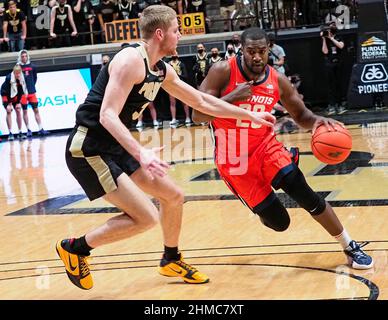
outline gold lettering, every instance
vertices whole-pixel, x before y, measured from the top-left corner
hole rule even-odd
[[[149,83],[144,83],[143,87],[139,90],[139,94],[143,94],[143,96],[147,99],[153,102],[160,88],[162,83],[160,82],[147,82]]]
[[[141,108],[140,112],[135,111],[132,115],[132,120],[137,120],[146,108],[148,106],[149,102],[148,102],[144,104]]]

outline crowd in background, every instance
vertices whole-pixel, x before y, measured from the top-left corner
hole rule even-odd
[[[207,5],[211,0],[0,0],[0,52],[48,48],[100,43],[105,42],[105,23],[113,21],[138,18],[140,13],[148,6],[154,4],[167,5],[175,9],[178,14],[203,12],[205,17],[205,25],[206,33],[211,32],[240,30],[255,25],[267,29],[289,28],[304,25],[319,24],[326,19],[332,20],[332,14],[337,6],[344,4],[350,8],[351,18],[355,17],[357,1],[352,0],[316,1],[294,0],[220,0],[219,11],[209,10]],[[217,30],[212,28],[218,21],[223,26]]]

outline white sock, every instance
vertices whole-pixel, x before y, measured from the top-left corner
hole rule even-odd
[[[344,250],[345,249],[349,246],[349,244],[352,240],[349,235],[345,229],[343,229],[342,233],[336,236],[333,237],[340,243]]]
[[[43,130],[43,128],[41,124],[37,125],[39,126],[39,130]]]

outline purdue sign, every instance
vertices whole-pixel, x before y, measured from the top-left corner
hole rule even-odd
[[[386,12],[384,0],[359,0],[358,42],[358,56],[357,63],[353,65],[352,73],[348,90],[348,103],[350,108],[357,108],[380,107],[388,104],[388,64],[387,41],[388,19]]]
[[[379,33],[375,33],[375,35],[368,34],[360,37],[361,39],[359,47],[360,49],[359,51],[361,55],[359,61],[362,62],[367,62],[379,60],[388,58],[387,49],[386,35],[383,31]],[[368,38],[365,41],[364,38],[366,37]]]

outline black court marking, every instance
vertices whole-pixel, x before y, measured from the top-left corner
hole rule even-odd
[[[118,213],[122,212],[118,208],[112,207],[101,207],[79,208],[68,208],[62,209],[62,207],[86,198],[86,195],[80,195],[57,197],[45,200],[36,204],[20,210],[6,214],[6,216],[18,216],[41,215],[53,215],[76,214],[97,214]],[[388,206],[388,199],[372,199],[368,200],[331,200],[327,202],[333,207],[359,207],[382,206]],[[185,196],[185,203],[196,201],[215,201],[238,200],[238,198],[232,194],[228,194],[224,195],[211,195],[189,196]],[[300,208],[298,204],[285,193],[277,193],[278,197],[286,208]],[[325,192],[317,192],[321,197],[326,198],[331,192],[327,191]],[[158,205],[157,201],[153,200],[154,204]]]
[[[342,253],[342,251],[336,250],[317,250],[315,251],[303,251],[276,252],[254,253],[247,253],[229,254],[215,255],[199,256],[195,256],[187,257],[187,259],[196,259],[219,258],[244,257],[249,257],[253,256],[255,257],[268,256],[285,255],[308,254],[314,254],[337,253]],[[151,259],[124,260],[120,261],[108,262],[101,262],[93,263],[93,266],[110,265],[117,264],[141,263],[159,261],[159,259]],[[10,269],[0,270],[0,275],[1,273],[14,272],[27,271],[42,270],[63,268],[62,264],[60,266],[51,266],[27,268]],[[374,249],[370,250],[364,250],[367,252],[375,252],[388,251],[388,249]],[[50,261],[58,261],[58,259],[53,259]],[[110,255],[116,257],[121,255]],[[93,258],[97,258],[97,256],[93,256]],[[5,279],[0,279],[0,280],[7,280]]]
[[[235,246],[219,247],[197,248],[186,248],[182,251],[189,252],[203,251],[207,251],[218,250],[216,251],[225,250],[237,249],[268,248],[277,247],[300,246],[325,245],[338,245],[338,242],[316,242],[294,243],[272,244],[255,245]],[[125,253],[121,253],[100,255],[93,255],[94,258],[114,257],[123,256],[137,255],[156,254],[161,254],[164,252],[159,250],[160,251],[149,251]],[[58,261],[56,257],[55,259],[50,259],[28,260],[24,261],[4,262],[0,263],[0,265],[24,264],[29,263],[43,262]],[[358,240],[358,242],[379,243],[388,243],[388,240]],[[373,251],[384,251],[388,249],[374,249]]]
[[[74,195],[51,198],[17,211],[9,213],[5,216],[51,215],[76,214],[84,214],[117,213],[122,212],[118,209],[113,207],[68,208],[63,207],[87,197],[83,194]],[[366,152],[353,151],[344,163],[336,165],[326,165],[312,176],[341,175],[350,174],[358,168],[388,166],[387,162],[377,163],[370,163],[374,156],[373,154]],[[388,206],[388,199],[378,199],[356,200],[335,200],[329,201],[330,205],[334,207],[341,207]],[[185,202],[197,201],[220,200],[239,200],[234,194],[226,194],[224,195],[211,195],[189,196],[185,196]],[[220,176],[216,168],[214,168],[194,177],[189,181],[198,181],[221,180]],[[299,205],[285,193],[278,193],[277,196],[286,208],[299,208]],[[212,158],[203,157],[198,159],[175,161],[171,161],[171,165],[190,163],[203,162],[214,159]],[[326,198],[332,191],[317,192],[322,198]],[[301,152],[300,155],[312,155],[312,152]],[[157,206],[157,201],[153,201]]]
[[[303,266],[288,265],[282,264],[266,264],[244,263],[198,263],[195,265],[202,266],[230,266],[253,267],[270,267],[291,268],[308,270],[315,271],[332,273],[338,275],[346,276],[354,279],[360,282],[368,287],[369,291],[369,296],[366,298],[369,300],[376,300],[379,295],[379,289],[377,285],[371,281],[363,277],[344,272],[340,272],[328,269],[319,268]],[[145,266],[114,267],[99,269],[93,269],[93,272],[103,271],[107,271],[129,269],[154,268],[157,266],[153,265],[147,265]],[[27,275],[23,276],[0,279],[0,281],[12,280],[16,280],[24,278],[32,278],[37,277],[42,275],[39,274],[32,275]],[[65,272],[57,272],[53,273],[50,273],[50,275],[54,275],[65,274]],[[351,297],[347,299],[352,299]]]
[[[388,167],[388,162],[374,163],[369,162],[374,159],[374,155],[368,152],[352,151],[348,158],[343,162],[339,164],[335,165],[324,165],[324,167],[311,176],[343,175],[350,174],[358,168],[377,167]],[[190,181],[203,181],[222,180],[216,168],[214,168],[192,178]],[[313,152],[300,152],[300,155],[306,155],[313,156]]]

